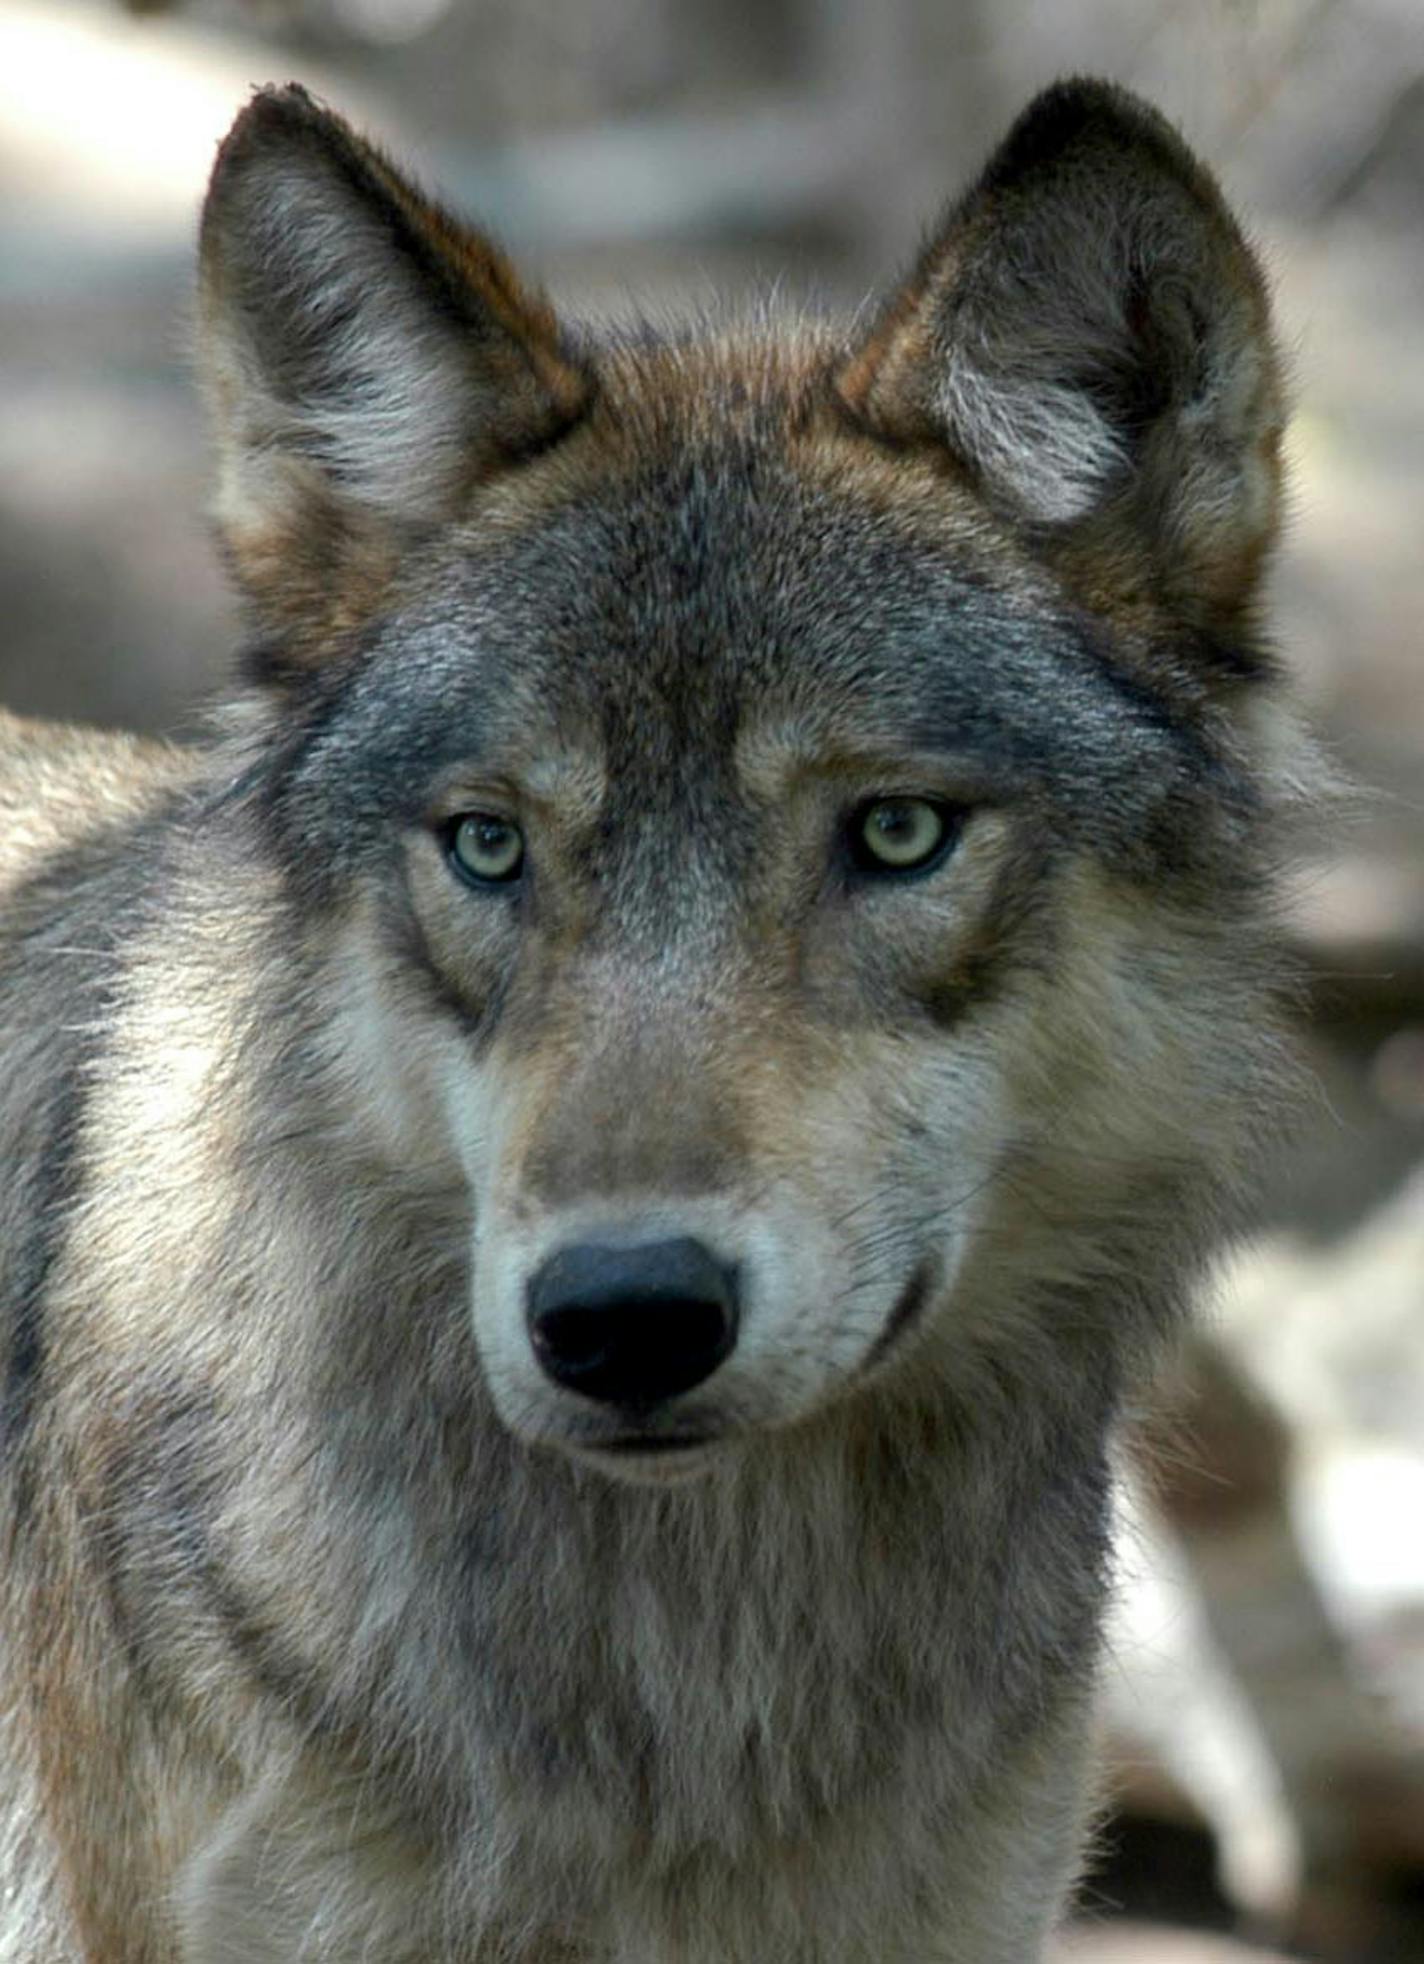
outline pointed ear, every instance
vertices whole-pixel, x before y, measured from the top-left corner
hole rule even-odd
[[[425,198],[342,121],[295,87],[262,91],[238,119],[219,152],[201,222],[200,359],[216,415],[220,452],[218,519],[236,573],[266,625],[315,634],[338,613],[358,617],[363,593],[381,582],[401,542],[452,512],[473,483],[568,428],[585,407],[589,383],[565,351],[548,304],[526,293],[496,248]]]
[[[1078,549],[1117,559],[1124,579],[1139,579],[1144,552],[1156,578],[1216,609],[1245,603],[1277,520],[1282,393],[1262,277],[1213,180],[1158,112],[1113,85],[1075,80],[1051,88],[1031,103],[839,377],[839,392],[858,420],[884,437],[948,446],[991,505],[1045,540],[1076,537]]]

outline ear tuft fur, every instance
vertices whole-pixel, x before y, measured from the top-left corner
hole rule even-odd
[[[394,536],[446,516],[479,478],[558,436],[583,412],[588,380],[567,353],[548,304],[525,291],[497,248],[432,202],[341,120],[294,85],[259,91],[220,147],[203,215],[201,241],[201,360],[218,424],[221,464],[218,516],[238,575],[267,619],[309,614],[313,597],[291,574],[316,543],[358,581],[373,578]]]
[[[1045,536],[1109,514],[1150,553],[1159,574],[1230,603],[1248,590],[1277,519],[1282,393],[1262,275],[1210,176],[1160,114],[1119,87],[1074,80],[1050,88],[1029,105],[839,377],[840,394],[857,418],[882,437],[947,445],[999,512]]]

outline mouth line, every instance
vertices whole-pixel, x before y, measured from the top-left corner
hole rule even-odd
[[[927,1257],[917,1266],[895,1304],[882,1330],[862,1362],[861,1372],[870,1371],[881,1362],[884,1358],[920,1319],[928,1303],[935,1278],[935,1263]]]
[[[664,1435],[650,1434],[622,1434],[609,1439],[589,1440],[581,1442],[584,1450],[613,1454],[617,1456],[650,1455],[674,1456],[681,1452],[694,1451],[712,1444],[716,1434],[705,1433]]]

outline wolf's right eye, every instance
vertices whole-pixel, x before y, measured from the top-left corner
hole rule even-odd
[[[457,873],[469,883],[479,886],[507,884],[519,879],[524,859],[524,840],[520,829],[511,822],[489,813],[466,813],[453,820],[447,829],[447,854]]]

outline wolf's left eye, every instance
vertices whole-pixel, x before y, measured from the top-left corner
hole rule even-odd
[[[520,829],[509,821],[488,813],[467,813],[452,821],[447,831],[447,853],[456,871],[469,882],[478,885],[507,884],[519,878],[524,858],[524,840]]]
[[[859,870],[875,873],[898,873],[922,870],[946,854],[957,833],[957,814],[949,807],[918,798],[879,799],[859,808],[850,821],[848,840],[851,859]]]

